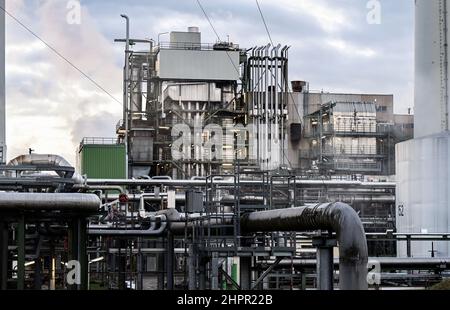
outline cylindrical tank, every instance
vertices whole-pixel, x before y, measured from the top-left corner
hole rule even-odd
[[[449,206],[450,184],[450,132],[446,132],[416,139],[401,143],[396,146],[396,170],[397,184],[396,199],[397,209],[396,213],[397,231],[401,233],[421,233],[425,234],[440,233],[446,233],[450,231],[450,217]],[[450,249],[448,241],[413,241],[411,245],[411,257],[450,257]],[[398,256],[403,257],[408,256],[406,242],[398,242]]]
[[[200,32],[199,27],[193,26],[189,27],[188,28],[188,32],[193,33],[198,33]]]
[[[449,93],[448,52],[447,42],[450,42],[449,38],[448,25],[449,17],[448,8],[450,1],[446,0],[416,0],[415,3],[415,137],[418,138],[448,130],[448,112],[449,102],[448,97]]]

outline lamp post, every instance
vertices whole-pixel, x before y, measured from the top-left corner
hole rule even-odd
[[[160,38],[162,35],[169,34],[169,32],[162,32],[164,33],[159,33],[158,36],[158,46],[160,46]]]
[[[125,162],[126,160],[125,172],[126,178],[129,178],[129,158],[128,153],[129,155],[128,146],[128,94],[129,72],[129,63],[130,43],[130,39],[129,34],[130,26],[129,17],[124,14],[120,16],[126,20],[126,37],[125,60],[124,82],[123,115],[125,129],[125,137],[124,141],[125,147]]]

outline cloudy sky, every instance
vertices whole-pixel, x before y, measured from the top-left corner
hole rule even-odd
[[[292,46],[290,56],[290,79],[308,80],[312,90],[395,94],[396,113],[405,113],[413,104],[413,0],[381,0],[381,23],[374,25],[367,22],[368,0],[260,0],[273,41]],[[75,150],[82,137],[113,137],[116,124],[121,117],[121,105],[101,91],[10,18],[7,19],[7,138],[10,158],[28,151],[29,146],[40,153],[54,153],[63,155],[75,165]],[[122,96],[122,85],[123,47],[112,40],[124,37],[124,22],[119,15],[124,12],[130,16],[132,37],[157,39],[158,33],[174,30],[183,31],[189,26],[200,26],[204,43],[216,42],[217,38],[195,0],[81,0],[81,24],[69,24],[67,18],[71,13],[68,0],[7,0],[7,10],[77,66],[93,78],[120,101]],[[268,38],[254,0],[201,0],[222,40],[228,38],[244,48],[268,43]]]

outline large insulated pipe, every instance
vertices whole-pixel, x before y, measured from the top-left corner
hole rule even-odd
[[[330,204],[322,204],[312,207],[304,207],[255,212],[244,215],[241,219],[241,230],[247,232],[301,231],[326,230],[336,232],[338,240],[339,250],[339,288],[342,290],[368,290],[367,275],[368,251],[364,228],[358,215],[350,206],[342,203],[332,203]]]
[[[17,211],[44,210],[51,211],[55,210],[62,211],[76,211],[94,213],[99,210],[101,203],[99,197],[93,194],[65,193],[28,193],[6,192],[2,192],[0,195],[0,211],[11,211],[9,210]]]

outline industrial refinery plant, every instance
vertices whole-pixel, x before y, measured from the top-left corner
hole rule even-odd
[[[415,113],[395,114],[393,94],[313,91],[310,82],[292,79],[293,47],[285,43],[254,44],[250,34],[245,42],[205,41],[204,29],[191,24],[171,31],[161,40],[159,33],[148,33],[159,40],[134,36],[133,18],[126,15],[116,16],[116,23],[123,27],[122,37],[109,39],[123,51],[123,113],[108,137],[101,137],[95,132],[79,141],[75,163],[71,164],[56,151],[52,154],[29,153],[9,158],[7,150],[15,141],[5,141],[5,106],[16,104],[5,100],[5,20],[9,18],[4,0],[0,0],[0,207],[0,290],[7,290],[304,290],[359,290],[426,289],[446,282],[450,277],[450,164],[448,39],[450,16],[447,0],[415,0]]]

